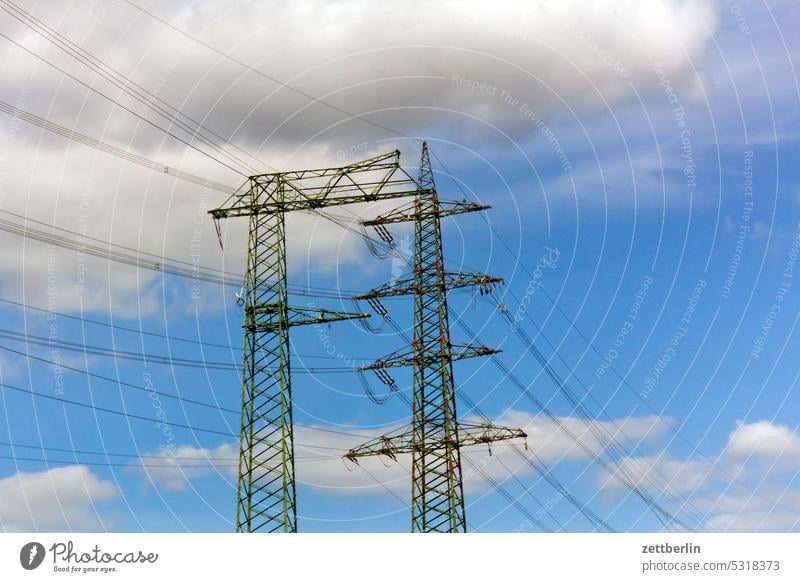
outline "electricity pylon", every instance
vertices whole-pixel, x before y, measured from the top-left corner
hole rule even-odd
[[[359,298],[373,301],[381,297],[412,294],[414,306],[414,332],[410,350],[396,353],[363,368],[385,373],[385,368],[411,365],[413,369],[412,425],[410,429],[395,435],[382,436],[349,451],[345,457],[356,462],[360,457],[386,455],[394,459],[399,454],[411,454],[412,488],[412,532],[465,532],[466,526],[461,461],[461,447],[527,437],[522,430],[499,427],[490,424],[470,425],[457,421],[453,368],[454,360],[493,354],[499,351],[484,346],[451,344],[447,302],[447,289],[477,285],[485,293],[502,280],[488,275],[445,271],[443,259],[440,218],[489,208],[469,202],[440,203],[436,192],[427,145],[423,143],[419,177],[420,193],[409,206],[391,211],[363,224],[376,227],[382,238],[386,236],[385,224],[413,221],[415,229],[412,275],[376,289]]]
[[[236,530],[242,532],[270,531],[293,532],[297,531],[289,338],[289,328],[294,326],[363,318],[368,315],[288,306],[285,214],[295,211],[317,211],[326,207],[388,200],[422,195],[421,187],[399,165],[399,150],[343,167],[266,174],[249,177],[247,190],[233,194],[220,208],[210,211],[219,232],[218,220],[235,217],[249,217],[248,251],[244,295],[244,342],[239,464],[238,469]]]

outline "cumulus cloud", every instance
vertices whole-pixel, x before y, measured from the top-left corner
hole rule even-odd
[[[674,459],[666,456],[652,456],[648,457],[628,457],[615,464],[613,475],[605,472],[597,479],[600,489],[621,489],[627,487],[632,483],[646,490],[657,491],[666,491],[674,494],[679,493],[692,493],[704,487],[708,479],[713,476],[714,467],[711,463],[704,461]]]
[[[601,492],[620,493],[632,483],[660,497],[665,493],[692,505],[679,508],[666,505],[681,517],[690,507],[695,513],[689,519],[701,518],[700,527],[710,531],[796,531],[800,526],[800,493],[789,486],[780,486],[773,476],[747,472],[743,460],[728,447],[709,459],[676,459],[666,452],[657,455],[625,457],[612,466],[617,470],[612,474],[597,468],[596,489]],[[410,497],[410,455],[401,455],[395,460],[382,457],[360,458],[358,466],[341,460],[345,451],[376,437],[402,430],[404,426],[395,425],[376,429],[341,428],[343,434],[327,432],[324,427],[300,426],[295,427],[296,476],[299,484],[329,495],[394,495],[404,500]],[[532,453],[551,470],[558,462],[589,463],[591,456],[564,433],[559,424],[571,431],[594,455],[603,448],[589,422],[571,417],[558,417],[558,424],[548,418],[521,411],[512,411],[496,421],[498,425],[521,427],[528,433],[528,451],[518,442],[513,447],[502,443],[493,446],[491,456],[486,447],[470,447],[462,450],[462,472],[465,491],[472,496],[491,490],[488,477],[503,484],[513,474],[533,482],[537,472],[526,460]],[[192,487],[195,480],[217,476],[235,484],[236,468],[230,461],[238,452],[236,442],[230,442],[211,449],[182,445],[173,452],[175,457],[200,460],[219,459],[201,467],[182,468],[176,465],[190,461],[173,460],[176,466],[156,469],[137,467],[153,485],[172,491],[181,491]],[[648,416],[616,419],[602,424],[602,430],[613,435],[612,440],[619,445],[657,441],[668,427],[671,419]],[[732,450],[747,457],[754,449],[737,447]],[[741,424],[730,434],[740,436]]]
[[[203,477],[215,472],[226,477],[235,476],[238,451],[235,443],[224,443],[212,449],[183,445],[156,452],[147,453],[147,457],[133,464],[134,469],[141,472],[149,482],[170,491],[180,491],[188,489],[192,479]]]
[[[324,97],[330,104],[416,136],[438,131],[462,142],[497,128],[522,140],[538,132],[536,124],[521,117],[521,105],[527,104],[540,120],[572,107],[586,110],[626,101],[635,94],[664,96],[651,67],[658,61],[675,88],[689,95],[701,93],[703,81],[694,68],[716,24],[710,0],[608,0],[587,4],[578,0],[509,1],[503,9],[475,0],[460,2],[381,4],[360,0],[345,3],[322,0],[287,5],[279,11],[261,2],[199,3],[176,0],[150,8],[192,34],[308,94]],[[419,153],[408,141],[356,120],[343,123],[343,114],[233,64],[122,3],[73,7],[24,3],[23,7],[108,64],[264,162],[227,148],[260,171],[331,165],[400,146],[414,164]],[[0,116],[0,207],[137,249],[216,267],[224,266],[210,221],[194,220],[225,197],[183,184],[162,173],[133,166],[46,133],[5,115]],[[66,126],[172,166],[236,186],[241,177],[174,140],[5,42],[2,100]],[[153,313],[158,307],[157,275],[58,253],[54,269],[61,309],[134,309],[141,314]],[[290,237],[289,260],[294,269],[328,269],[357,262],[364,254],[362,241],[315,217],[296,217],[290,230],[314,235]],[[13,239],[0,250],[0,280],[6,294],[42,303],[47,299],[47,248],[30,243],[22,254]],[[167,123],[6,15],[1,15],[0,28],[32,50],[107,93],[112,98],[166,127]],[[240,270],[243,263],[244,223],[227,229],[227,268]],[[187,139],[195,139],[175,126],[171,130]],[[79,273],[84,284],[75,288]],[[241,22],[250,23],[244,35]]]
[[[406,497],[410,489],[410,455],[399,455],[395,461],[385,457],[369,457],[359,459],[358,465],[343,461],[342,456],[346,451],[376,437],[397,432],[408,427],[394,426],[371,430],[346,429],[347,434],[335,434],[320,429],[325,427],[295,426],[296,475],[299,483],[333,494],[386,494],[390,491]],[[491,455],[486,447],[465,448],[462,452],[464,485],[468,492],[486,491],[489,487],[487,476],[502,481],[512,474],[531,474],[534,470],[523,457],[531,457],[523,448],[523,442],[515,440],[513,448],[504,442],[491,447]],[[495,422],[500,425],[522,428],[528,433],[527,446],[542,462],[553,463],[565,460],[588,460],[590,456],[587,451],[577,446],[556,422],[525,412],[513,411]],[[176,466],[187,461],[175,460],[175,468],[140,468],[154,484],[173,490],[186,489],[192,479],[206,477],[215,472],[229,478],[235,476],[236,470],[228,460],[199,468],[187,468]],[[655,439],[663,433],[667,422],[657,417],[619,419],[606,423],[596,423],[611,434],[614,442]],[[588,421],[561,416],[558,420],[590,451],[597,454],[601,447]],[[212,450],[183,445],[176,450],[174,457],[197,459],[236,458],[237,446],[229,443]]]
[[[98,505],[117,497],[118,491],[113,483],[100,479],[85,466],[77,465],[33,473],[20,473],[0,480],[0,526],[4,532],[20,531],[103,530],[109,525],[100,515]]]
[[[781,532],[798,531],[800,527],[800,492],[786,489],[782,490],[767,486],[753,488],[748,492],[726,493],[722,495],[699,498],[695,503],[699,508],[712,514],[705,524],[707,531],[738,532]]]
[[[800,436],[784,425],[776,424],[769,421],[760,421],[752,423],[745,423],[739,422],[734,430],[729,434],[727,446],[727,453],[735,457],[746,459],[776,461],[780,460],[789,461],[795,466],[800,459]]]

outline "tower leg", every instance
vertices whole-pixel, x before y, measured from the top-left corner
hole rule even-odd
[[[415,223],[414,274],[417,290],[414,296],[414,343],[413,350],[417,357],[413,375],[413,436],[416,446],[412,458],[412,532],[465,532],[466,525],[459,440],[457,425],[451,349],[438,202],[426,144],[424,144],[420,172],[420,185],[427,191],[417,199],[417,218]]]
[[[249,237],[245,296],[244,357],[236,530],[240,532],[296,532],[296,517],[292,409],[289,348],[289,333],[284,213],[252,214],[249,218]],[[280,187],[275,195],[282,196]]]

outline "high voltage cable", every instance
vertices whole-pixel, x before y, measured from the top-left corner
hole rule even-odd
[[[145,336],[160,338],[169,341],[183,342],[201,346],[231,350],[239,350],[240,348],[231,344],[225,344],[165,334],[147,330],[120,325],[56,311],[46,308],[38,307],[8,299],[0,298],[0,302],[47,314],[51,316],[67,318],[85,323],[119,330]],[[304,354],[293,352],[293,354],[303,359],[323,359],[342,360],[336,356]],[[352,358],[358,361],[369,361],[373,358]]]
[[[19,387],[4,382],[0,382],[0,389],[8,389],[35,397],[42,398],[84,408],[141,421],[166,425],[178,428],[183,428],[195,432],[200,432],[230,437],[237,437],[234,433],[201,427],[197,427],[185,424],[148,417],[73,400],[63,398],[58,396],[40,393],[33,390]],[[299,448],[311,448],[327,450],[332,450],[344,452],[346,449],[339,447],[333,447],[318,445],[295,443]],[[326,432],[338,432],[317,427],[311,427],[306,427],[313,430],[317,429]]]
[[[514,498],[506,491],[502,485],[489,477],[473,464],[473,466],[477,471],[481,472],[497,492],[509,501]],[[512,504],[517,510],[534,523],[540,522],[517,500],[513,500]],[[383,317],[401,337],[410,342],[410,338],[405,333],[386,313]],[[482,418],[487,424],[491,424],[487,417],[472,402],[471,406],[472,410]],[[395,393],[410,407],[412,407],[412,403],[405,394],[393,391],[390,395]],[[584,508],[578,503],[574,504],[581,512]],[[554,516],[547,510],[548,513],[553,520],[558,523]],[[387,400],[375,400],[373,402],[382,403]],[[546,531],[547,526],[542,523],[542,529]],[[473,462],[467,457],[465,457],[470,464]],[[466,396],[461,394],[462,400]],[[533,494],[529,492],[532,497],[536,499]],[[512,473],[513,477],[518,480]],[[367,390],[365,383],[365,390]]]
[[[628,478],[624,467],[620,467],[616,470],[604,460],[599,452],[594,451],[576,435],[529,390],[496,356],[490,356],[491,360],[520,391],[525,396],[580,447],[583,451],[597,462],[611,476],[617,478],[648,506],[663,525],[667,526],[667,522],[671,520],[690,531],[690,527],[659,504],[645,491],[635,484],[635,480]],[[457,319],[457,323],[469,334],[473,340],[478,338],[462,320]]]
[[[565,496],[571,504],[589,520],[607,531],[614,531],[614,529],[590,510],[586,505],[577,500],[574,496],[568,497]],[[410,339],[403,329],[385,312],[381,315],[390,325],[401,338],[410,344]],[[467,395],[462,393],[461,398],[467,402],[473,412],[477,414],[485,423],[492,423],[489,419]],[[545,475],[541,472],[541,468],[533,463],[529,463],[535,470],[551,484],[556,483],[558,486],[557,490],[561,490],[565,489],[556,478],[551,475]],[[404,394],[393,391],[389,396],[393,393],[397,393],[404,401],[407,405],[411,406],[410,402]],[[459,322],[459,317],[455,319]],[[377,402],[386,402],[384,400]]]
[[[561,492],[566,489],[557,478],[544,469],[544,465],[540,463],[535,463],[517,448],[515,445],[511,444],[511,448],[524,457],[528,464],[534,471],[567,499],[589,522],[606,531],[611,532],[616,530],[595,513],[584,503],[580,501],[574,496],[564,496]],[[492,423],[487,417],[478,407],[476,403],[469,398],[466,394],[462,393],[461,397],[475,413],[479,415],[485,423]],[[520,481],[513,472],[509,471],[509,474],[518,482]],[[530,456],[536,457],[535,452],[530,450]],[[555,520],[555,519],[545,507],[548,514]],[[532,497],[534,495],[527,489],[526,489]]]
[[[114,105],[126,111],[151,126],[161,131],[201,154],[242,176],[246,177],[246,174],[191,143],[177,135],[162,127],[126,106],[119,103],[112,97],[67,72],[62,68],[49,61],[3,33],[0,33],[0,37],[5,39],[22,50],[38,59],[84,87],[102,97]]]
[[[219,461],[227,461],[234,462],[238,461],[238,457],[189,457],[162,455],[126,453],[80,449],[75,449],[0,441],[0,446],[5,446],[11,448],[19,448],[49,452],[65,453],[75,455],[86,455],[138,459],[149,459],[165,461],[194,461],[199,462],[206,461],[214,464]],[[295,459],[306,460],[316,459],[321,461],[326,460],[337,459],[339,456],[300,456]],[[18,460],[28,460],[59,463],[64,461],[55,461],[47,459],[25,459],[15,456],[2,457],[3,458]],[[158,466],[167,467],[209,467],[215,465],[176,465],[172,463]],[[154,466],[137,464],[128,464],[122,465],[127,467],[148,466]],[[77,464],[93,464],[78,461]],[[101,466],[108,463],[93,463]]]
[[[134,83],[101,61],[42,23],[37,19],[12,3],[2,0],[5,7],[0,7],[21,22],[81,62],[85,65],[117,86],[138,101],[168,120],[181,126],[186,125],[177,119],[171,114],[165,113],[160,106],[153,105],[152,99],[162,103],[174,111],[190,119],[178,110]],[[113,102],[109,97],[71,75],[62,69],[26,48],[0,32],[1,36],[32,55],[60,71],[89,89],[96,92],[107,99]],[[187,142],[178,138],[171,133],[129,109],[119,105],[148,123],[170,135],[244,176],[245,174]],[[204,129],[226,143],[237,149],[242,150],[206,128],[198,122],[191,120],[198,126],[196,130],[183,128],[195,137],[203,137],[198,129]],[[136,94],[130,89],[129,85],[133,85],[152,98],[148,99]],[[312,210],[313,213],[332,221],[337,222],[319,210]],[[355,233],[363,238],[370,245],[373,241],[362,233]],[[211,143],[212,147],[216,147],[222,155],[229,155],[215,144]],[[257,173],[260,171],[245,163],[245,167]],[[264,163],[256,158],[247,154],[258,163]]]
[[[603,445],[613,457],[618,466],[622,466],[625,457],[635,458],[626,451],[624,455],[617,450],[619,446],[616,442],[614,437],[602,424],[598,424],[593,421],[589,410],[583,403],[583,398],[579,398],[558,374],[532,340],[519,326],[515,324],[514,329],[515,333],[525,344],[528,349],[540,363],[559,389],[568,399],[578,414],[591,423],[592,430],[597,437],[600,432],[605,440]],[[681,507],[687,504],[693,512],[695,519],[703,520],[704,516],[688,498],[684,502],[670,493],[670,482],[654,463],[651,470],[665,482],[664,486],[656,482],[650,477],[650,471],[646,471],[642,478],[661,491],[668,498]],[[587,389],[574,370],[570,370],[570,374],[583,389],[587,397],[591,399],[600,407],[600,404],[591,392]],[[600,414],[605,416],[619,434],[624,434],[621,428],[605,411],[605,407],[601,407]],[[542,336],[565,367],[570,368],[543,333]],[[506,312],[502,314],[511,322],[510,314]],[[634,451],[639,452],[638,447],[634,442]],[[537,325],[537,330],[541,332]]]
[[[520,486],[533,500],[536,504],[541,507],[544,511],[556,525],[559,532],[564,532],[565,530],[561,523],[556,519],[546,504],[541,501],[532,491],[534,485],[526,486],[516,474],[514,471],[505,465],[500,457],[495,458],[500,465]],[[515,445],[511,444],[512,448]]]
[[[230,55],[195,37],[145,9],[130,0],[123,0],[129,5],[185,37],[245,69],[271,81],[276,84],[308,99],[313,103],[319,103],[352,119],[357,119],[375,127],[399,136],[414,139],[418,139],[362,116],[354,114],[311,94],[296,88]]]
[[[0,383],[0,388],[16,391],[36,397],[94,410],[114,415],[121,416],[141,421],[145,421],[150,423],[155,422],[174,427],[186,429],[195,432],[200,432],[230,437],[237,436],[232,433],[208,428],[191,426],[187,424],[178,423],[171,421],[165,421],[108,408],[67,399],[53,395],[45,394],[28,389],[18,387],[4,383]]]
[[[194,339],[160,333],[111,323],[56,311],[51,309],[34,306],[26,303],[0,298],[0,302],[20,307],[26,310],[31,310],[57,317],[61,317],[86,323],[138,334],[141,335],[161,338],[166,340],[194,344],[209,347],[228,349],[235,349],[231,344],[225,344],[210,342],[204,340]]]
[[[515,384],[536,403],[537,407],[556,423],[579,446],[591,457],[601,464],[610,474],[615,475],[612,469],[602,458],[599,454],[592,451],[575,435],[550,411],[537,398],[530,394],[527,388],[516,377],[512,377],[510,370],[502,366],[496,356],[491,356],[492,361],[497,365],[501,365],[501,369],[512,381],[516,380]],[[654,499],[635,485],[632,479],[622,480],[647,506],[654,510],[656,517],[665,525],[664,516],[679,522],[678,518],[656,503]],[[477,340],[477,336],[469,330],[460,318],[455,319],[468,332],[472,339]],[[406,335],[389,319],[390,324],[400,333]],[[619,466],[617,473],[626,471],[624,467]],[[680,523],[689,529],[685,524]]]
[[[321,103],[339,111],[349,116],[350,117],[360,119],[365,122],[388,131],[401,135],[406,135],[392,129],[373,122],[362,117],[353,115],[343,110],[329,104],[319,99],[317,99],[310,95],[300,92],[300,93],[313,100]],[[126,2],[140,10],[159,20],[168,26],[185,35],[194,40],[203,44],[216,52],[220,52],[206,44],[198,41],[192,37],[168,23],[151,14],[128,0]],[[264,76],[268,77],[268,76],[244,64],[239,61],[236,61],[240,64]],[[294,91],[299,92],[293,88],[285,84],[282,85]],[[231,58],[231,60],[236,60],[223,53],[219,53],[228,58]],[[280,82],[272,78],[270,79],[276,82]]]
[[[0,328],[0,338],[24,343],[49,347],[55,347],[69,351],[79,352],[90,355],[110,357],[143,362],[147,364],[155,364],[215,370],[225,370],[236,371],[241,369],[240,365],[225,362],[171,357],[121,350],[88,344],[72,342],[11,330]]]
[[[52,122],[2,101],[0,101],[0,111],[46,130],[55,134],[115,156],[166,175],[178,178],[210,189],[229,194],[233,194],[237,189],[233,187],[189,173],[149,159],[124,149],[105,143]]]
[[[611,475],[619,479],[652,510],[657,519],[666,527],[670,520],[690,530],[687,524],[663,507],[650,495],[635,484],[635,480],[627,474],[627,469],[620,463],[621,457],[615,450],[616,445],[608,446],[604,448],[617,466],[616,472],[599,454],[593,451],[575,435],[550,411],[537,398],[530,394],[529,390],[522,383],[517,380],[516,384],[529,398],[533,398],[538,407],[562,429],[567,433],[570,438]],[[376,241],[376,245],[383,245],[393,251],[397,250],[382,241]],[[506,376],[513,380],[510,370],[501,365]],[[597,433],[597,426],[595,422],[590,420],[591,431]],[[545,366],[545,372],[550,376],[553,372],[549,366]],[[496,356],[491,356],[492,361],[497,365],[501,364]],[[477,336],[468,331],[473,339],[477,340]],[[458,323],[464,327],[464,322],[457,318]],[[669,496],[668,491],[663,491],[665,495]],[[623,475],[624,479],[619,477],[619,473]],[[684,503],[679,504],[682,508]]]
[[[369,237],[363,237],[368,243],[371,242],[371,238],[370,240]],[[350,117],[354,117],[346,112],[347,111],[340,110],[344,113],[350,116]],[[499,484],[496,483],[494,484],[496,489],[499,489]],[[388,129],[390,128],[383,127],[383,129]],[[126,89],[124,87],[120,87],[124,90]],[[87,65],[89,66],[94,69],[95,68],[90,66],[92,65]],[[515,502],[515,506],[519,504]],[[334,220],[335,222],[335,218],[330,220]],[[112,79],[107,79],[110,80]],[[364,120],[367,121],[369,120]],[[228,164],[223,164],[226,165]],[[48,64],[50,64],[49,62]],[[98,72],[97,70],[96,72]],[[372,123],[371,121],[370,123]],[[381,125],[380,127],[382,127]],[[230,167],[229,165],[228,167]],[[341,226],[341,223],[340,224]]]
[[[81,240],[77,240],[51,232],[0,218],[0,230],[12,234],[76,252],[119,263],[189,279],[238,288],[242,285],[242,275],[205,267],[194,266],[190,262],[165,257],[78,233],[17,214],[10,211],[0,210],[1,213],[8,214],[36,224],[42,225],[54,230],[70,234],[88,241],[96,241],[108,246],[104,247]],[[326,290],[322,288],[308,287],[294,284],[290,286],[290,294],[331,299],[349,299],[351,295],[342,291]]]
[[[178,367],[199,368],[222,371],[241,371],[241,365],[226,362],[202,360],[191,358],[179,358],[128,351],[57,339],[0,328],[0,338],[48,347],[56,347],[62,349],[91,355],[109,357],[143,362],[149,364],[169,365]],[[321,373],[351,373],[355,368],[338,366],[336,367],[305,367],[295,372],[312,374]]]
[[[237,156],[227,151],[201,130],[210,133],[218,140],[227,141],[217,134],[212,132],[196,121],[159,97],[131,80],[89,53],[27,12],[7,0],[0,0],[0,8],[35,33],[46,40],[77,61],[167,121],[171,125],[175,125],[216,152],[230,163],[239,165],[252,173],[259,171]]]
[[[106,376],[78,368],[73,367],[63,363],[51,360],[13,349],[7,346],[0,345],[0,350],[10,352],[26,358],[49,364],[56,367],[85,375],[94,378],[112,383],[116,385],[147,392],[158,396],[176,400],[186,403],[231,413],[239,415],[240,411],[219,406],[211,403],[200,401],[185,397],[162,392],[155,389],[151,390],[143,386],[123,381],[117,378]]]
[[[764,500],[772,502],[772,500],[749,487],[736,478],[723,467],[719,467],[717,462],[698,449],[696,445],[674,426],[668,423],[668,430],[681,441],[691,447],[693,452],[709,463],[713,469],[729,479],[740,487]],[[542,286],[540,291],[550,303],[601,361],[604,356],[597,348],[594,342],[578,327],[576,323],[550,295]],[[533,277],[532,272],[526,265],[505,239],[494,227],[486,217],[482,216],[487,223],[493,235],[501,244],[521,268],[528,276]],[[620,373],[612,363],[609,368],[626,388],[632,394],[652,413],[657,415],[661,414],[632,386],[625,376]],[[536,326],[530,314],[526,313],[527,318]],[[781,506],[796,513],[797,509]],[[509,289],[509,294],[518,302],[514,294]],[[460,188],[460,184],[453,178],[454,183]]]
[[[116,378],[105,376],[77,368],[68,365],[29,354],[10,348],[6,346],[0,345],[0,350],[7,351],[14,354],[35,360],[102,380],[110,382],[116,385],[123,386],[183,402],[234,414],[240,414],[240,410],[236,410],[207,402],[199,401],[182,396],[167,393],[122,381]],[[323,427],[318,426],[295,423],[295,426],[310,430],[346,436],[361,437],[361,434]]]
[[[547,533],[552,533],[555,531],[545,524],[534,515],[511,494],[499,485],[500,484],[483,469],[470,459],[468,455],[461,457],[476,471],[499,493],[515,508],[532,523],[536,524],[541,530]]]

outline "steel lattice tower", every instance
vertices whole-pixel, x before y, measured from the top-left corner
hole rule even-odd
[[[453,360],[498,353],[494,349],[473,345],[453,345],[450,338],[447,299],[447,289],[479,285],[486,292],[502,280],[487,275],[445,271],[441,235],[441,217],[485,209],[489,207],[465,202],[440,204],[436,190],[427,146],[424,142],[418,182],[421,192],[409,206],[395,210],[362,224],[382,229],[386,224],[411,221],[415,224],[412,275],[376,289],[360,298],[374,301],[381,297],[412,294],[414,311],[412,344],[409,351],[394,354],[363,368],[385,373],[385,368],[411,365],[413,369],[412,423],[410,430],[391,436],[384,436],[351,450],[345,457],[355,461],[364,456],[411,454],[412,488],[412,532],[465,532],[466,526],[461,461],[461,447],[525,437],[524,431],[486,425],[466,425],[457,422]]]
[[[399,150],[343,167],[250,176],[246,190],[233,194],[220,208],[209,211],[215,221],[233,217],[249,217],[248,251],[244,296],[244,342],[236,530],[242,532],[275,531],[292,532],[297,531],[289,338],[289,328],[293,326],[363,318],[366,314],[291,307],[287,299],[286,214],[295,211],[316,211],[325,207],[396,199],[422,195],[418,185],[399,165]]]

